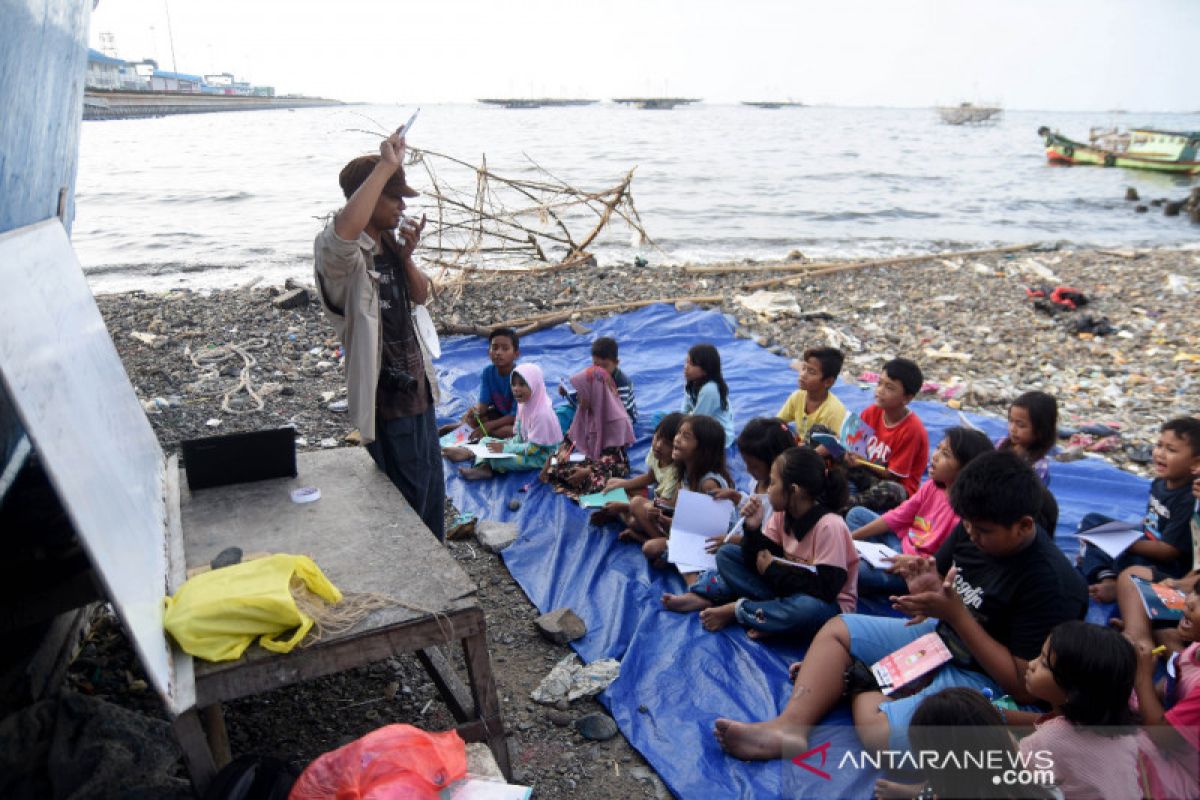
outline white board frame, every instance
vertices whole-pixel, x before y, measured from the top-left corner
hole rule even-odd
[[[0,235],[0,379],[91,561],[104,590],[127,631],[150,680],[174,717],[195,704],[190,670],[177,682],[175,660],[161,621],[170,568],[163,453],[128,378],[60,220],[52,219]]]

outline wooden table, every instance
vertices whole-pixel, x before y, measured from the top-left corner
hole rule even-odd
[[[179,508],[187,567],[205,565],[222,550],[233,545],[247,552],[308,554],[342,592],[379,592],[405,604],[376,610],[350,630],[283,654],[273,654],[253,644],[238,661],[217,663],[194,661],[196,707],[178,717],[174,724],[195,787],[202,794],[218,768],[230,759],[221,703],[366,665],[406,652],[415,652],[460,724],[456,729],[465,740],[487,742],[506,778],[511,778],[511,768],[485,634],[485,621],[473,583],[362,449],[342,448],[298,455],[298,476],[191,492],[181,488]],[[440,647],[461,643],[468,677],[466,686]],[[302,485],[320,488],[321,499],[311,504],[293,504],[289,491]]]

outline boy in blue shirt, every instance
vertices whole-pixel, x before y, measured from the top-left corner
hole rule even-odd
[[[1089,584],[1089,594],[1099,602],[1110,603],[1116,600],[1118,574],[1129,567],[1143,567],[1135,573],[1154,582],[1180,578],[1195,567],[1190,522],[1195,503],[1191,490],[1193,470],[1200,466],[1200,420],[1183,416],[1165,423],[1153,451],[1152,462],[1155,478],[1152,483],[1143,525],[1144,537],[1136,541],[1115,560],[1098,547],[1081,542],[1081,551],[1077,567]],[[1081,519],[1079,533],[1110,521],[1109,517],[1092,513]]]
[[[468,409],[459,422],[443,426],[439,431],[440,436],[450,432],[461,424],[466,424],[475,429],[470,437],[473,442],[487,436],[502,439],[513,437],[517,408],[510,381],[519,355],[519,337],[512,328],[497,328],[490,332],[488,355],[491,363],[482,370],[477,403]]]

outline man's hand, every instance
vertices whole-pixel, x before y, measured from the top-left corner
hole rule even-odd
[[[774,560],[774,557],[768,550],[764,549],[759,551],[756,561],[756,566],[760,575],[764,574]]]
[[[404,221],[408,224],[402,224],[399,230],[402,257],[406,259],[411,258],[420,239],[427,222],[427,217],[423,214],[419,223],[415,223],[410,219]]]
[[[405,139],[401,136],[399,130],[380,143],[380,151],[381,159],[386,163],[394,167],[401,166],[406,152],[406,146]]]

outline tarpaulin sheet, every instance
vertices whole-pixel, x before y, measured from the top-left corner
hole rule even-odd
[[[609,657],[622,661],[621,675],[600,697],[627,738],[648,760],[674,794],[684,798],[804,796],[868,798],[872,794],[875,771],[828,768],[829,780],[785,761],[746,764],[721,752],[711,732],[716,717],[755,721],[776,717],[791,693],[786,667],[804,654],[802,645],[754,643],[737,624],[715,634],[704,631],[696,614],[676,614],[661,607],[660,595],[685,589],[678,573],[652,569],[636,545],[616,542],[617,527],[589,527],[588,512],[539,482],[534,472],[515,473],[480,482],[463,481],[447,461],[447,492],[458,509],[488,519],[516,521],[521,535],[502,555],[511,573],[541,612],[569,606],[588,624],[588,635],[572,644],[586,662]],[[621,367],[633,380],[640,413],[630,460],[639,473],[651,440],[653,412],[677,410],[683,399],[683,361],[689,346],[706,341],[719,347],[738,431],[753,416],[773,416],[798,384],[788,360],[734,335],[734,319],[713,311],[676,312],[672,306],[658,305],[594,322],[592,333],[577,336],[565,325],[528,335],[520,343],[520,360],[540,364],[553,397],[559,380],[590,364],[590,343],[597,336],[611,336],[619,342]],[[1072,554],[1077,542],[1070,533],[1084,513],[1095,511],[1135,522],[1147,503],[1147,482],[1096,459],[1051,464],[1052,488],[1060,504],[1059,543]],[[479,371],[487,364],[486,343],[477,337],[445,340],[438,366],[446,402],[438,409],[443,422],[460,416],[477,395]],[[844,702],[809,737],[810,744],[831,742],[830,761],[859,746]],[[912,404],[936,445],[946,427],[961,424],[959,413],[932,401]],[[872,390],[841,382],[833,391],[852,410],[859,411],[871,402]],[[971,422],[997,438],[1007,428],[1000,418],[969,415]],[[736,454],[730,464],[741,488],[751,480]],[[507,509],[512,498],[522,501],[518,512]],[[842,381],[854,378],[848,363]]]

